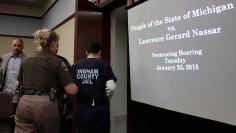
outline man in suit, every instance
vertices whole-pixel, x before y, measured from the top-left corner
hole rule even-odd
[[[23,45],[24,43],[22,39],[18,38],[12,41],[12,51],[4,55],[3,54],[2,69],[3,76],[2,81],[2,83],[0,87],[1,91],[11,93],[15,93],[16,83],[17,78],[19,71],[21,63],[25,60],[26,56],[22,51],[23,49]]]

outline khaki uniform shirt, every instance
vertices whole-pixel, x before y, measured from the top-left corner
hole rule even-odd
[[[52,87],[62,88],[68,84],[74,82],[69,70],[63,61],[58,58],[54,55],[49,52],[49,51],[44,50],[40,52],[31,57],[28,57],[25,61],[21,66],[20,71],[18,77],[18,82],[19,80],[22,84],[23,89],[24,88],[40,90],[46,90],[51,88]]]

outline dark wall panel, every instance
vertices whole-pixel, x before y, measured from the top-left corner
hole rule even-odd
[[[85,51],[86,49],[87,44],[92,41],[97,41],[101,43],[103,48],[103,53],[102,51],[103,58],[109,62],[110,60],[110,11],[105,11],[101,9],[100,9],[90,2],[86,0],[78,0],[76,4],[77,6],[76,11],[75,28],[75,52],[74,50],[75,57],[75,61],[86,57]]]
[[[78,19],[77,24],[77,42],[75,52],[75,56],[77,60],[80,59],[85,58],[86,56],[85,52],[87,44],[92,41],[97,41],[102,42],[102,38],[103,34],[102,25],[103,14],[99,12],[87,11],[80,11],[76,14],[78,15],[77,18]]]

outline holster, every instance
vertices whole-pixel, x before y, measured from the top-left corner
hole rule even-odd
[[[60,133],[67,133],[68,129],[69,125],[68,127],[68,123],[66,119],[67,119],[68,113],[68,108],[69,98],[67,94],[61,91],[59,91],[59,93],[57,95],[57,101],[59,109],[60,117]]]
[[[68,95],[66,94],[58,94],[61,96],[58,96],[58,103],[60,114],[62,117],[66,117],[66,116],[68,112],[68,101],[69,103],[68,99]]]

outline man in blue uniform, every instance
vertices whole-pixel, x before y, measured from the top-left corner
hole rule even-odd
[[[87,57],[86,59],[83,59],[76,63],[72,67],[72,72],[76,83],[80,89],[77,95],[77,112],[76,117],[77,131],[80,133],[110,133],[110,119],[109,102],[109,98],[116,87],[115,82],[117,80],[112,70],[110,65],[105,61],[101,59],[101,47],[99,43],[95,42],[96,43],[90,43],[86,51]]]

